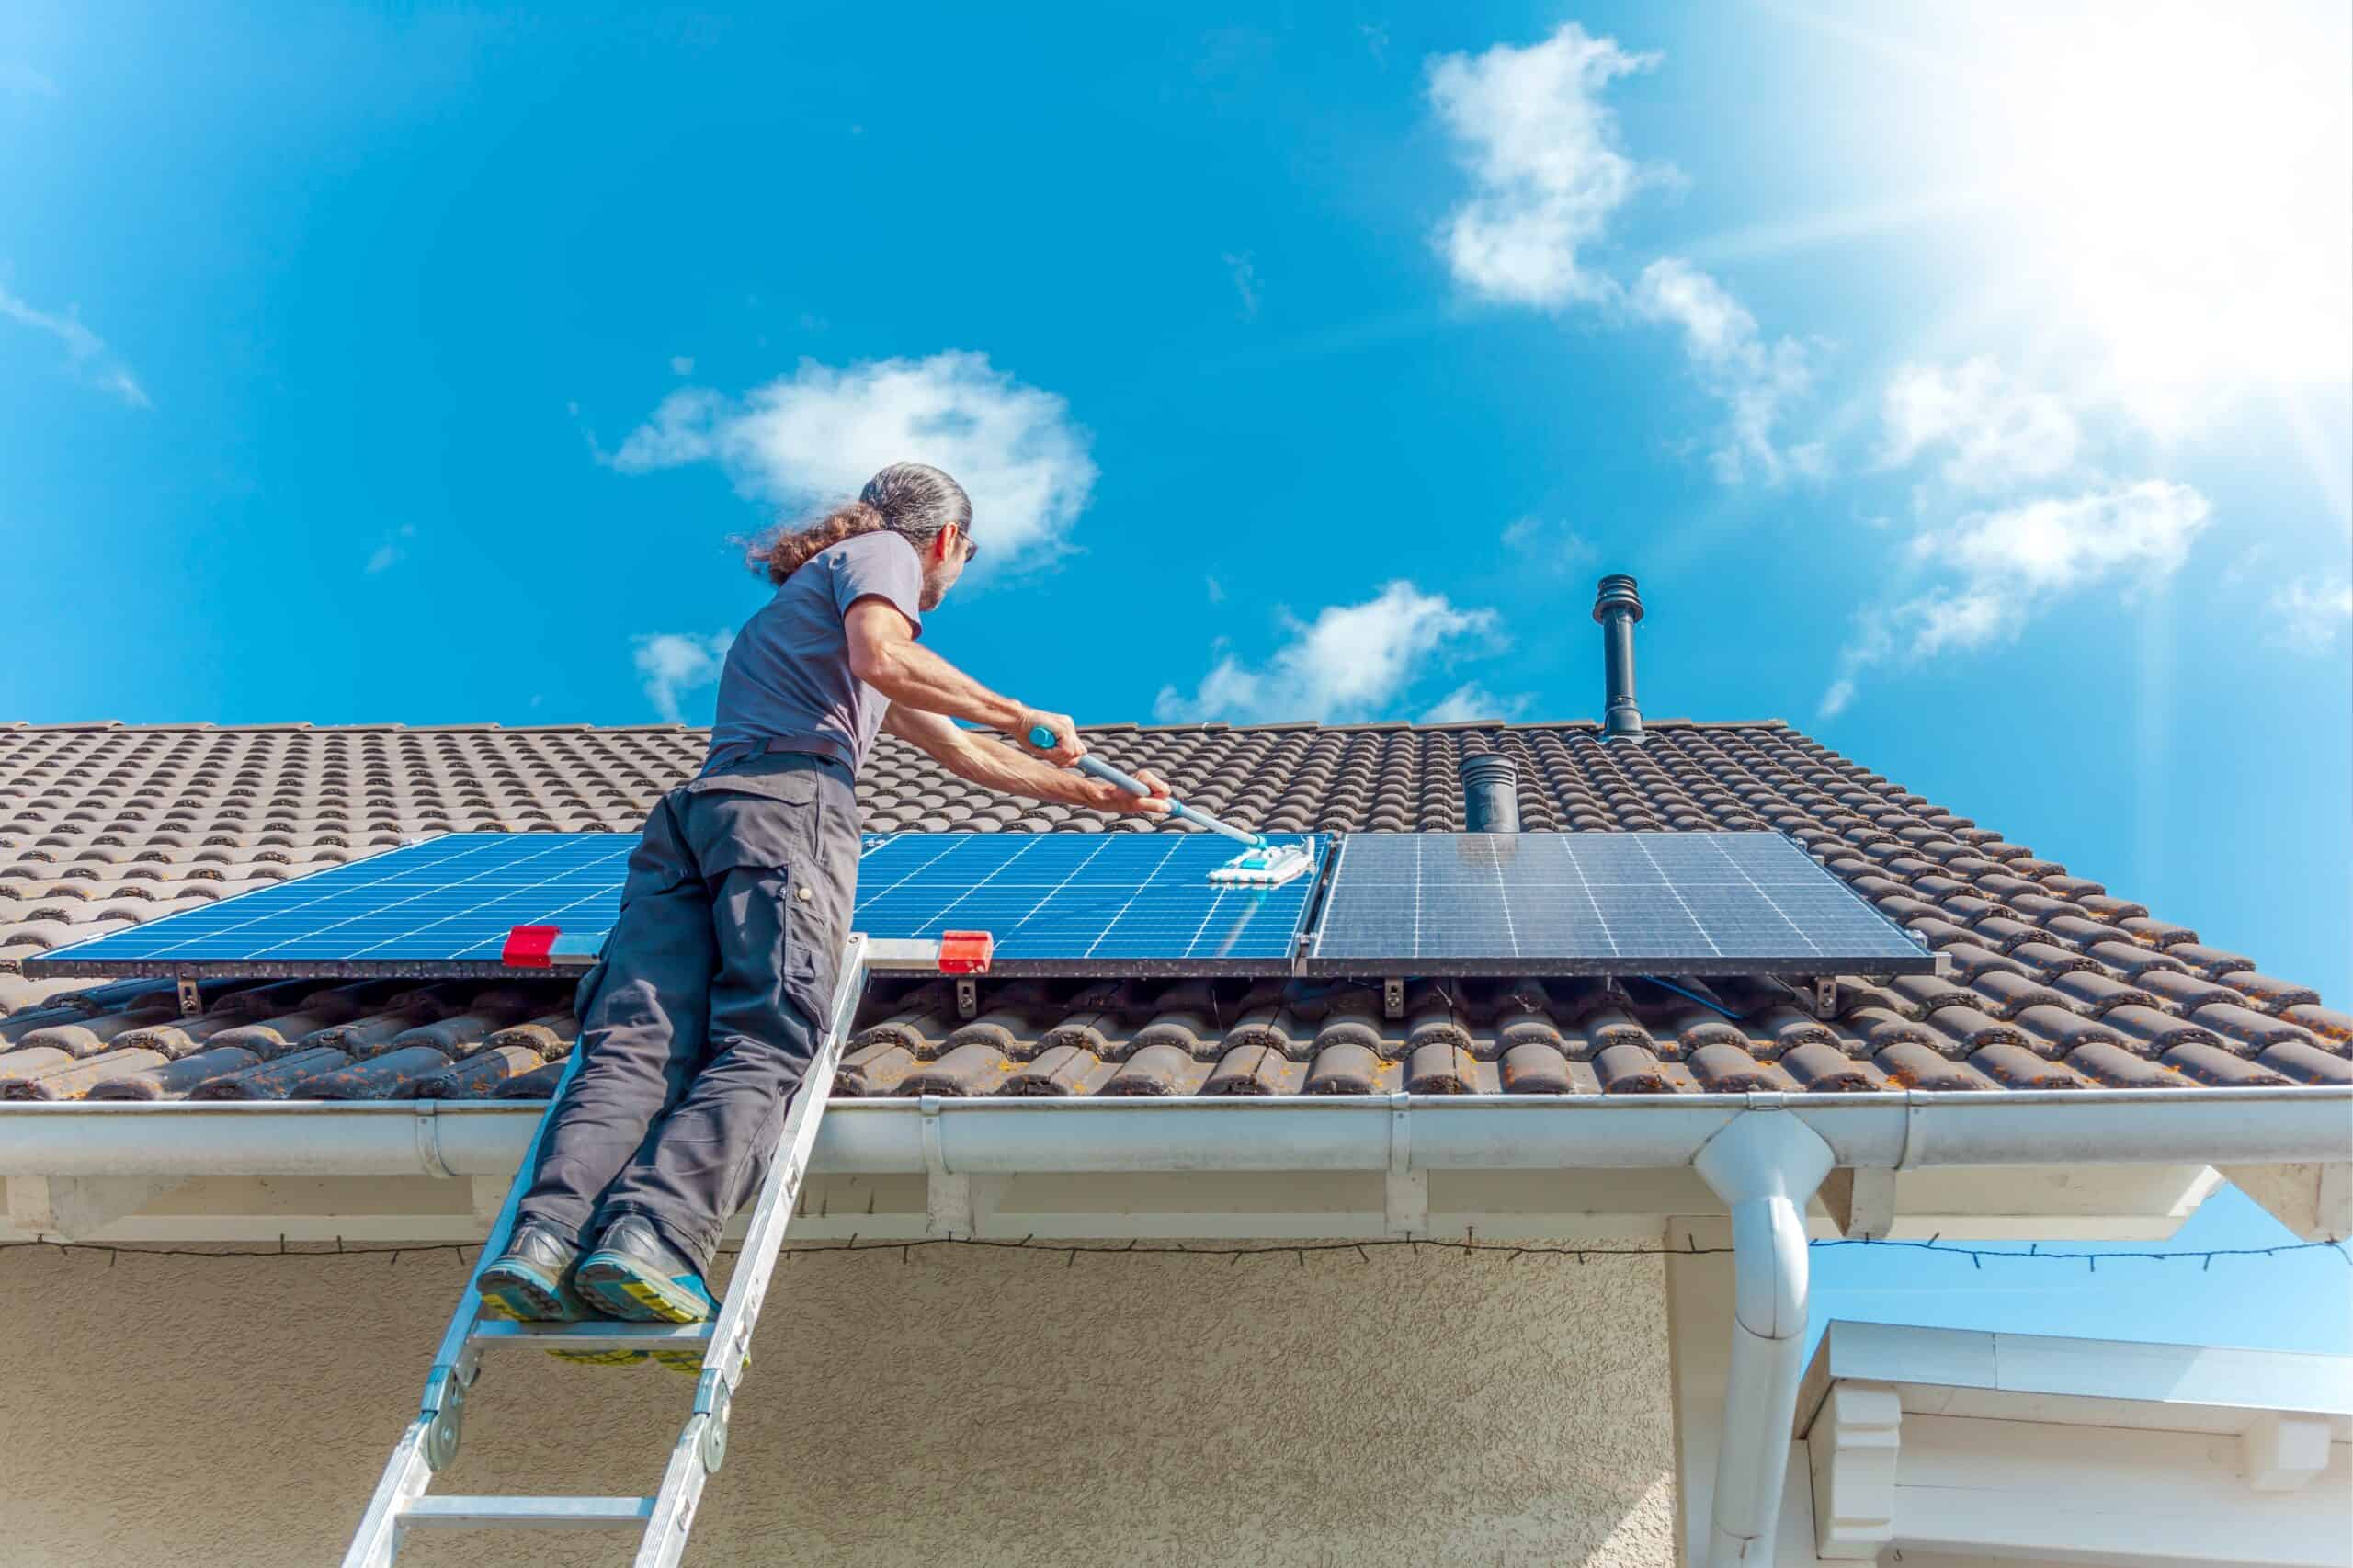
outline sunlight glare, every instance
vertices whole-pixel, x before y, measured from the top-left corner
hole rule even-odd
[[[2342,383],[2353,378],[2353,93],[2343,9],[2325,5],[2279,3],[2222,6],[1971,6],[1962,26],[1981,51],[1961,68],[1973,108],[1952,171],[2002,215],[2006,257],[2044,286],[2061,334],[2085,333],[2110,392],[2159,429],[2177,425],[2193,409],[2259,388]]]

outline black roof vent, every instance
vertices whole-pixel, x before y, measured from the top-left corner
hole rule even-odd
[[[1592,617],[1603,627],[1606,702],[1602,729],[1603,742],[1624,741],[1641,744],[1644,738],[1636,698],[1633,631],[1645,613],[1632,575],[1613,574],[1600,578]]]

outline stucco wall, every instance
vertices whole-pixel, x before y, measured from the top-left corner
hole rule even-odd
[[[1661,1278],[1655,1257],[1594,1261],[1381,1250],[1279,1258],[1086,1258],[937,1246],[912,1255],[805,1256],[790,1262],[770,1299],[734,1421],[730,1460],[709,1493],[689,1562],[870,1568],[1134,1563],[1665,1565],[1672,1561],[1669,1405]],[[335,1562],[415,1392],[462,1269],[452,1256],[176,1259],[0,1253],[0,1563],[262,1568]],[[445,1491],[650,1491],[692,1383],[662,1369],[581,1369],[522,1350],[491,1359]],[[502,1564],[627,1561],[616,1540],[500,1533]],[[429,1537],[402,1558],[416,1567],[484,1561],[489,1534]]]

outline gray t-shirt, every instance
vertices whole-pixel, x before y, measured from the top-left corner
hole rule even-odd
[[[856,768],[862,767],[890,700],[852,674],[844,618],[856,599],[880,596],[903,612],[919,636],[922,571],[916,549],[904,535],[888,529],[854,536],[818,553],[780,584],[772,600],[746,621],[729,650],[721,676],[710,756],[714,760],[743,756],[776,738],[814,733],[837,738],[848,747]]]

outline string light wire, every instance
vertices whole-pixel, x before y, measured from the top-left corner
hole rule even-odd
[[[1352,1252],[1368,1263],[1371,1249],[1409,1248],[1416,1257],[1427,1248],[1441,1253],[1505,1255],[1508,1257],[1571,1257],[1580,1264],[1598,1258],[1711,1256],[1733,1252],[1730,1246],[1575,1244],[1482,1242],[1470,1232],[1460,1242],[1416,1236],[1348,1241],[1226,1245],[1129,1241],[1120,1244],[1040,1243],[1035,1238],[932,1237],[903,1241],[862,1240],[855,1234],[844,1242],[788,1244],[781,1255],[787,1261],[804,1255],[897,1253],[904,1265],[917,1249],[940,1247],[1028,1252],[1063,1256],[1066,1268],[1081,1257],[1162,1256],[1223,1257],[1237,1265],[1245,1257],[1292,1256],[1302,1268],[1309,1254]],[[2085,1263],[2093,1274],[2102,1261],[2198,1262],[2206,1272],[2216,1258],[2270,1257],[2327,1249],[2353,1267],[2353,1256],[2343,1240],[2289,1243],[2270,1246],[2167,1250],[2046,1250],[2038,1242],[2022,1250],[1945,1244],[1938,1233],[1925,1240],[1814,1239],[1809,1249],[1820,1251],[1846,1248],[1918,1252],[1969,1261],[1981,1271],[1986,1259],[2012,1262]],[[383,1256],[393,1266],[403,1257],[450,1254],[462,1261],[480,1245],[450,1243],[353,1248],[337,1236],[330,1245],[290,1246],[283,1235],[275,1248],[207,1248],[25,1240],[0,1244],[0,1252],[37,1249],[59,1255],[105,1255],[111,1268],[122,1256],[191,1258],[210,1260]],[[719,1256],[733,1256],[737,1249],[722,1249]]]

